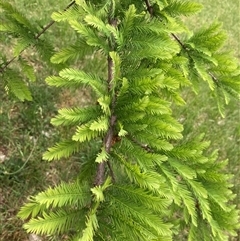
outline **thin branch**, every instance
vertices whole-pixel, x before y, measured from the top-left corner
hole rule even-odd
[[[51,27],[55,22],[53,19],[52,21],[43,28],[41,32],[38,33],[35,37],[35,39],[37,39]],[[62,11],[65,11],[75,4],[75,1],[73,1]]]
[[[11,63],[23,53],[30,45],[29,45],[23,49],[19,54],[19,55],[14,57],[10,60],[6,62],[3,66],[4,67],[0,67],[0,73],[3,73]],[[40,36],[44,34],[55,22],[53,19],[52,21],[45,26],[34,38],[36,40],[40,38]],[[65,11],[75,4],[75,1],[73,1],[62,11]]]
[[[104,139],[104,141],[103,143],[106,149],[106,152],[109,153],[111,149],[113,141],[113,137],[114,127],[116,119],[114,116],[111,116],[110,125],[109,129]],[[102,162],[98,164],[97,171],[94,184],[97,186],[102,185],[104,181],[104,177],[105,167],[106,161],[102,161]],[[115,180],[113,171],[109,162],[108,160],[107,163],[107,164],[110,170],[110,174],[111,176],[113,181]]]
[[[172,33],[171,34],[171,35],[179,44],[184,50],[188,52],[188,50],[189,50],[180,39],[178,36]],[[153,17],[153,6],[152,8],[151,4],[149,0],[144,0],[147,7],[147,10],[152,17]],[[217,78],[210,72],[207,73],[211,76],[212,80],[216,83],[215,84],[219,86],[219,82]],[[188,54],[191,59],[191,55],[190,57],[189,52]]]
[[[211,77],[214,82],[215,82],[218,87],[219,85],[219,80],[210,72],[207,73],[211,76]]]
[[[35,37],[36,40],[50,28],[55,22],[53,19],[52,21],[45,26],[42,30],[42,31],[39,32]]]
[[[187,47],[183,44],[179,38],[179,37],[172,33],[171,34],[176,41],[180,44],[183,49],[187,50]]]
[[[150,153],[154,153],[154,150],[153,150],[146,144],[141,143],[133,138],[134,137],[130,137],[130,140],[135,143],[147,152]]]
[[[10,60],[5,63],[5,65],[2,65],[4,66],[0,68],[0,73],[3,73],[12,62],[18,57],[20,56],[16,56],[14,57]],[[22,52],[27,48],[29,47],[26,47],[25,49],[21,51],[19,55],[21,55]]]
[[[113,184],[115,181],[115,176],[111,165],[109,161],[107,161],[107,164],[109,169],[110,175],[112,179]]]

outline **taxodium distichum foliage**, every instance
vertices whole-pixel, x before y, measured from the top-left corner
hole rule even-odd
[[[46,81],[50,86],[62,88],[77,88],[88,87],[93,93],[94,101],[86,107],[71,106],[59,110],[57,115],[52,119],[52,125],[70,130],[69,139],[58,142],[43,155],[44,160],[53,161],[75,155],[81,164],[80,172],[76,180],[69,183],[62,183],[30,198],[29,202],[22,207],[18,216],[28,220],[23,227],[30,233],[51,235],[68,233],[71,240],[80,241],[104,240],[155,241],[182,240],[197,241],[223,241],[234,235],[239,227],[238,212],[232,202],[234,195],[231,190],[230,176],[223,171],[228,161],[218,159],[217,151],[206,155],[206,150],[210,144],[201,135],[191,140],[186,140],[182,134],[183,126],[173,116],[172,105],[191,105],[182,96],[182,89],[189,88],[196,92],[197,86],[204,82],[215,96],[221,115],[225,104],[232,97],[239,98],[239,67],[234,58],[229,54],[220,50],[226,38],[219,23],[214,23],[193,33],[181,22],[181,17],[194,14],[201,10],[201,6],[191,1],[161,0],[107,0],[91,1],[75,0],[67,10],[52,13],[53,20],[60,23],[67,22],[76,32],[78,39],[51,56],[51,63],[66,65],[55,75],[47,77]],[[96,56],[106,67],[102,73],[93,67],[87,71],[69,64],[82,58],[86,67]],[[86,148],[91,148],[91,154],[86,158],[81,158],[81,152]],[[1,30],[8,31],[9,25],[4,25]],[[27,21],[22,21],[21,26],[26,28]],[[18,93],[11,84],[11,77],[7,83]],[[20,22],[11,20],[16,24]]]

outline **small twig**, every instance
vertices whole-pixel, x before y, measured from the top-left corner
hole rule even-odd
[[[113,184],[115,181],[115,176],[111,165],[109,161],[107,161],[107,164],[109,169],[110,175],[112,179]]]
[[[0,73],[3,73],[7,68],[10,64],[11,63],[19,56],[16,56],[14,57],[10,60],[5,63],[5,65],[2,65],[4,66],[0,68]],[[25,49],[21,51],[19,55],[23,52],[26,48]]]
[[[152,17],[153,15],[153,8],[150,3],[149,0],[144,0],[146,4],[147,8],[147,10]]]
[[[133,141],[135,143],[147,152],[150,153],[154,153],[154,152],[147,144],[143,144],[134,139],[135,138],[130,137],[131,141]]]
[[[23,49],[19,54],[19,55],[14,57],[10,60],[6,62],[3,66],[3,67],[0,68],[0,73],[3,73],[11,63],[23,53],[30,45],[29,45]],[[53,19],[52,21],[45,26],[34,38],[36,40],[40,38],[40,36],[44,34],[55,22]],[[75,4],[75,1],[73,1],[62,11],[65,11]]]
[[[210,72],[207,73],[211,76],[211,77],[213,81],[214,81],[217,86],[219,86],[219,80]]]
[[[55,22],[53,19],[50,23],[49,23],[44,27],[43,27],[42,31],[41,31],[34,37],[36,40],[40,38],[39,37],[47,31]]]
[[[176,34],[171,33],[171,34],[176,41],[181,45],[183,49],[187,50],[187,48],[181,41],[178,36],[174,35]]]
[[[184,50],[188,52],[188,50],[189,50],[180,39],[178,36],[172,33],[171,34],[171,35],[179,44]],[[153,8],[150,3],[149,0],[144,0],[146,4],[147,8],[148,11],[151,16],[153,16]],[[208,73],[216,84],[217,85],[219,86],[219,82],[217,78],[210,72],[208,72]],[[191,58],[191,55],[190,57],[189,52],[188,54],[189,58]]]
[[[35,37],[35,39],[37,39],[51,27],[55,22],[53,19],[52,21],[45,26],[42,30],[42,31],[38,33]],[[62,11],[65,11],[75,4],[75,1],[73,1]]]

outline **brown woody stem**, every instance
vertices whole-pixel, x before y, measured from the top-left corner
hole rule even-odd
[[[113,144],[114,132],[114,128],[116,121],[116,117],[113,112],[115,106],[116,96],[114,95],[112,99],[111,105],[110,107],[111,109],[111,113],[109,121],[109,128],[105,137],[103,141],[103,144],[107,153],[110,153],[111,148]],[[104,181],[105,165],[107,163],[112,180],[113,181],[115,180],[113,171],[111,165],[109,161],[102,161],[102,162],[98,164],[97,171],[94,184],[97,186],[101,185]],[[113,89],[112,83],[113,77],[114,79],[113,72],[113,62],[112,58],[108,55],[108,80],[107,78],[108,85],[108,89],[109,93],[111,93]],[[116,27],[116,20],[112,18],[109,18],[109,24],[115,27]],[[115,49],[114,48],[113,43],[110,38],[108,43],[111,50]]]
[[[147,8],[147,10],[152,17],[153,15],[153,8],[150,3],[149,0],[144,0],[146,4]]]

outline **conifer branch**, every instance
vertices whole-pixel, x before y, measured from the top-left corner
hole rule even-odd
[[[171,34],[171,35],[179,44],[182,48],[183,49],[186,51],[189,57],[190,58],[192,59],[190,55],[189,54],[189,50],[183,42],[182,42],[178,36],[172,33]],[[152,18],[153,16],[153,8],[149,0],[144,0],[147,8],[147,10],[151,16]],[[218,79],[210,72],[208,72],[209,75],[217,86],[219,86]]]
[[[140,241],[155,240],[169,240],[182,236],[186,230],[186,239],[217,241],[227,240],[228,233],[235,234],[238,229],[239,216],[235,206],[227,204],[235,198],[229,188],[229,175],[218,173],[226,167],[227,162],[219,162],[217,153],[213,152],[209,157],[204,154],[210,143],[203,140],[203,134],[192,140],[179,140],[183,133],[183,127],[173,115],[172,104],[161,95],[167,92],[174,101],[182,103],[180,82],[187,83],[189,74],[197,74],[212,86],[210,76],[217,81],[218,69],[211,69],[211,63],[220,62],[220,72],[227,63],[231,64],[229,57],[224,55],[214,59],[195,56],[191,52],[198,53],[197,43],[193,48],[188,44],[194,40],[182,41],[174,34],[183,29],[177,23],[170,34],[168,25],[154,20],[160,10],[155,9],[157,1],[145,0],[139,5],[139,0],[129,1],[134,4],[116,4],[116,0],[100,1],[88,1],[77,1],[79,13],[70,11],[63,15],[57,14],[58,20],[68,20],[72,28],[77,30],[82,42],[68,46],[59,52],[58,63],[64,62],[79,53],[83,57],[90,52],[81,50],[86,47],[93,52],[98,49],[104,53],[106,64],[103,69],[107,71],[104,82],[99,73],[99,68],[94,68],[87,72],[73,68],[66,68],[59,72],[59,76],[48,76],[47,84],[58,87],[80,87],[88,84],[95,92],[100,106],[78,107],[61,109],[52,122],[56,126],[72,126],[77,125],[75,133],[70,140],[59,142],[44,155],[44,159],[49,161],[63,157],[69,157],[74,153],[79,152],[81,147],[90,142],[94,153],[99,144],[99,137],[102,138],[100,151],[93,162],[88,158],[83,164],[80,175],[73,184],[63,184],[39,194],[21,209],[18,216],[22,219],[31,218],[23,227],[29,232],[51,235],[60,234],[75,230],[74,240],[92,240],[96,239]],[[189,1],[166,1],[166,15],[173,16],[195,12],[200,6]],[[205,46],[214,54],[221,41],[217,45],[214,25],[209,33],[202,33],[211,42]],[[238,90],[234,85],[235,77],[231,72],[239,67],[234,64],[224,71],[234,78],[226,87],[232,87],[234,92]],[[172,224],[177,218],[182,225],[171,231]],[[167,209],[180,215],[170,217]],[[81,11],[81,21],[71,21],[77,17]],[[154,59],[160,59],[161,65],[157,66]],[[196,35],[196,43],[203,40]],[[119,183],[113,183],[115,174]],[[139,15],[142,11],[143,5],[146,11]],[[119,145],[114,144],[122,139]],[[119,11],[124,14],[116,15]],[[152,66],[151,70],[146,66]],[[92,176],[93,164],[94,172]]]
[[[4,64],[1,68],[0,66],[0,73],[3,73],[12,62],[20,56],[21,56],[22,53],[29,47],[31,46],[29,45],[23,49],[19,54],[18,56],[15,56]],[[55,22],[53,19],[51,22],[50,22],[44,27],[43,28],[34,38],[36,40],[40,38]],[[75,4],[75,0],[71,2],[63,11],[65,11]]]

